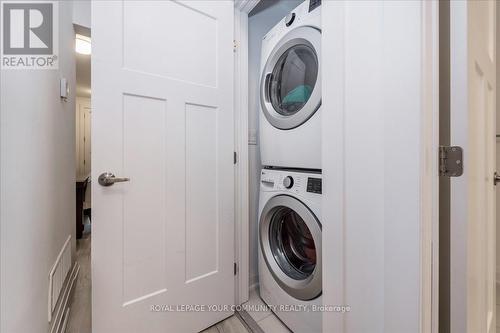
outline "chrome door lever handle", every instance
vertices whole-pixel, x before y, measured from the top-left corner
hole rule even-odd
[[[499,183],[500,181],[500,174],[499,176],[498,172],[495,171],[493,181],[494,179],[494,184],[496,187],[497,183]]]
[[[105,172],[100,175],[98,179],[98,183],[102,186],[106,186],[105,187],[113,185],[114,183],[121,182],[126,182],[130,181],[130,179],[126,177],[117,177],[113,174],[109,172]]]

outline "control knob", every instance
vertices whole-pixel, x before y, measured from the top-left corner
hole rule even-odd
[[[288,189],[289,189],[293,187],[294,181],[292,177],[290,176],[288,176],[284,178],[283,183],[284,187]]]

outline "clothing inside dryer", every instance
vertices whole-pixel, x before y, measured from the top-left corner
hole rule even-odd
[[[269,236],[271,250],[276,261],[280,268],[290,277],[297,280],[303,280],[310,276],[316,267],[316,249],[314,241],[310,231],[303,219],[295,211],[288,207],[280,207],[273,215],[270,223]]]
[[[280,114],[286,116],[290,116],[296,113],[306,104],[310,97],[316,83],[318,71],[318,60],[314,50],[308,46],[303,44],[299,44],[291,47],[285,51],[278,61],[272,73],[272,79],[270,87],[270,96],[271,102],[275,110]]]

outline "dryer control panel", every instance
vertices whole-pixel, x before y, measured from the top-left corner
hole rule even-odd
[[[298,6],[276,24],[263,38],[263,42],[268,42],[276,38],[281,38],[290,30],[298,26],[311,26],[321,30],[321,11],[319,7],[321,6],[321,0],[311,0],[309,1],[305,1]]]
[[[307,186],[307,192],[322,194],[322,179],[320,178],[316,178],[308,177]]]
[[[290,192],[294,194],[303,194],[307,193],[318,194],[322,194],[322,179],[320,173],[306,173],[293,171],[264,169],[261,173],[261,187],[263,191],[275,191]]]
[[[321,5],[321,0],[310,0],[309,5],[309,12],[313,11],[313,10]]]

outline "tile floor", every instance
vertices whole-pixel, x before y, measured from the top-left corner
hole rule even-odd
[[[262,310],[262,309],[267,308],[267,311],[247,311],[250,316],[255,320],[262,330],[266,333],[292,333],[276,316],[276,315],[269,310],[258,294],[257,290],[250,290],[249,301],[245,305],[251,306],[251,308]]]
[[[239,318],[233,315],[225,320],[216,324],[209,328],[199,333],[249,333],[248,331]]]

